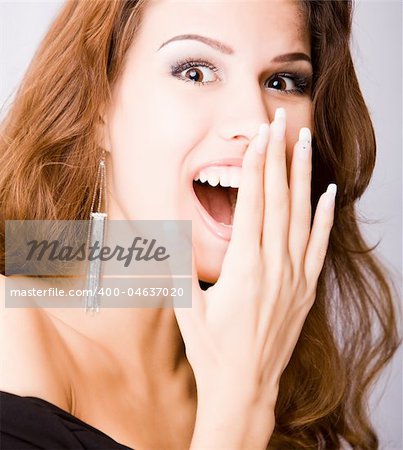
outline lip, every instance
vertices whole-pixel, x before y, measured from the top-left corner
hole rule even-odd
[[[231,158],[229,159],[223,159],[211,161],[200,165],[192,172],[191,181],[192,183],[197,173],[198,174],[202,169],[212,166],[235,166],[242,167],[242,163],[243,159],[241,158]]]
[[[230,241],[232,233],[232,225],[225,225],[218,222],[211,217],[202,205],[199,200],[194,190],[193,185],[193,181],[195,177],[202,169],[213,166],[233,166],[242,167],[242,158],[231,158],[229,159],[223,159],[211,161],[198,166],[192,174],[190,181],[192,194],[195,199],[196,207],[203,221],[206,225],[209,230],[216,236],[226,241]]]

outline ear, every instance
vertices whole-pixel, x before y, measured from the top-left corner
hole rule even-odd
[[[101,108],[99,114],[97,125],[97,137],[99,146],[104,149],[108,152],[111,152],[111,146],[109,132],[108,122],[107,115],[104,109],[105,108]]]

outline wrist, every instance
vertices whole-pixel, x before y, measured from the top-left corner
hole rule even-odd
[[[246,376],[240,376],[234,377],[233,374],[221,374],[213,380],[208,380],[208,382],[198,382],[196,379],[198,401],[198,405],[202,408],[205,400],[210,406],[213,401],[218,407],[223,403],[232,403],[242,405],[242,407],[249,408],[255,410],[274,409],[277,400],[279,388],[278,382],[274,383],[267,382],[263,384],[258,382],[254,378]]]
[[[196,421],[192,442],[191,450],[206,447],[236,450],[255,450],[266,449],[275,426],[274,410],[278,392],[278,388],[260,390],[257,386],[239,382],[237,386],[232,382],[216,379],[213,384],[198,386],[198,401]]]

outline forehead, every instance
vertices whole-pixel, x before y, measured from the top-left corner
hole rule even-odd
[[[143,29],[156,44],[162,40],[167,40],[176,34],[187,33],[208,33],[210,37],[217,39],[229,44],[235,49],[249,51],[253,49],[265,49],[286,47],[293,51],[303,50],[309,54],[309,34],[306,21],[302,12],[300,0],[156,0],[149,0],[146,5],[142,23]]]

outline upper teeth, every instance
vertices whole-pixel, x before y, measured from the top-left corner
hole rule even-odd
[[[240,184],[241,172],[241,167],[235,166],[211,166],[201,170],[194,178],[195,181],[199,180],[203,183],[207,181],[209,185],[214,187],[219,184],[223,187],[228,187],[239,188]]]

